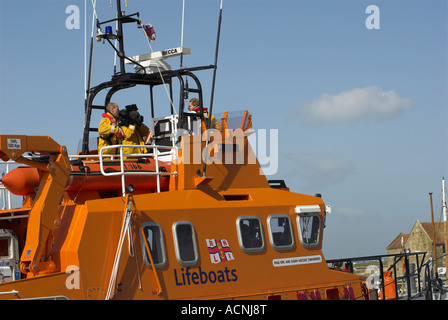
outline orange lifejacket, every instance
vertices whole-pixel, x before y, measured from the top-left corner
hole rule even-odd
[[[220,130],[222,130],[222,126],[221,125],[212,114],[211,119],[211,127]],[[209,116],[207,108],[203,108],[203,112],[205,120],[206,118],[207,120]],[[200,108],[198,105],[194,110],[195,112],[200,113]],[[203,122],[202,128],[203,126],[203,131],[205,131],[205,125]]]

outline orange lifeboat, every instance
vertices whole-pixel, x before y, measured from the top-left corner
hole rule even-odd
[[[70,178],[65,190],[68,191],[89,191],[93,190],[100,191],[114,191],[121,190],[122,186],[121,174],[103,176],[99,162],[85,162],[72,163]],[[153,192],[157,190],[157,175],[151,173],[156,173],[156,167],[154,159],[148,159],[143,162],[131,161],[125,161],[123,167],[125,173],[125,179],[126,185],[132,184],[135,190],[147,192]],[[35,192],[40,182],[39,174],[36,168],[25,166],[21,166],[12,170],[3,177],[1,181],[7,190],[16,195],[25,196]],[[159,161],[160,183],[160,191],[166,191],[169,187],[169,175],[163,175],[163,172],[170,172],[171,164]],[[103,164],[103,169],[106,174],[120,173],[121,169],[120,162],[110,162]]]

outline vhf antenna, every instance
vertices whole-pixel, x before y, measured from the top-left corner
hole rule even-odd
[[[218,56],[219,46],[220,34],[222,18],[222,8],[223,0],[221,0],[220,6],[220,10],[218,24],[217,38],[215,52],[215,58],[213,76],[211,92],[210,104],[209,111],[209,115],[206,128],[206,133],[210,128],[211,124],[212,114],[214,95],[215,84],[216,78],[217,68]],[[208,158],[208,154],[206,150],[207,159],[204,160],[203,173],[203,177],[207,176],[206,175],[206,165]],[[205,150],[209,149],[208,148],[208,143],[209,137],[208,132],[206,135],[206,141]]]

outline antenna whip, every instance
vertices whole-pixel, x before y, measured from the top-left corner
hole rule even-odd
[[[213,76],[211,94],[209,110],[209,115],[207,123],[206,130],[208,132],[209,128],[210,130],[211,123],[213,106],[214,94],[215,85],[217,68],[218,57],[219,45],[221,27],[222,17],[222,8],[223,0],[221,0],[220,5],[220,10],[218,23],[217,40],[216,42],[215,57]],[[207,161],[205,159],[204,161],[203,174],[204,178],[206,175],[206,165]],[[208,133],[206,135],[206,143],[205,150],[209,149],[208,148],[208,142],[209,138]]]

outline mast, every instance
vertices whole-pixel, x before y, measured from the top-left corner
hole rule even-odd
[[[118,23],[117,35],[119,47],[118,57],[120,58],[120,73],[123,74],[125,73],[125,63],[124,59],[125,55],[124,50],[123,27],[122,25],[123,13],[121,9],[121,0],[117,0],[117,25]]]
[[[438,272],[437,253],[436,250],[436,240],[435,229],[434,220],[433,207],[432,196],[432,192],[429,193],[430,198],[431,216],[432,225],[433,233],[433,248],[434,252],[433,255],[435,270],[434,269],[437,278]]]
[[[220,37],[222,18],[222,8],[223,0],[221,0],[220,5],[220,9],[218,23],[217,38],[216,40],[215,57],[213,75],[212,84],[211,95],[209,109],[209,115],[206,127],[207,131],[206,145],[205,150],[208,150],[208,139],[209,141],[208,131],[211,127],[211,123],[213,107],[214,94],[216,77],[218,58],[218,54]],[[206,174],[206,162],[208,161],[204,161],[203,170],[203,175],[205,178]]]
[[[446,194],[445,180],[443,176],[442,181],[442,208],[443,212],[444,230],[444,235],[445,249],[445,253],[448,247],[448,243],[447,218],[448,214],[447,213]],[[447,267],[448,261],[448,255],[445,254],[445,272]]]
[[[448,210],[447,211],[446,197],[446,193],[445,180],[443,176],[442,181],[442,203],[443,217],[443,221],[446,222],[447,222]]]
[[[93,24],[96,17],[97,33],[97,40],[102,39],[107,41],[115,51],[120,61],[120,67],[119,74],[122,75],[126,74],[125,65],[125,59],[129,60],[138,65],[140,64],[125,56],[124,44],[123,23],[136,23],[140,26],[139,12],[128,15],[121,10],[121,0],[116,0],[117,10],[117,17],[106,21],[100,22],[96,13],[96,0],[93,3],[92,32],[90,46],[89,71],[88,70],[87,85],[85,99],[85,111],[86,115],[83,134],[82,149],[82,154],[88,154],[89,144],[89,132],[98,130],[95,128],[91,128],[90,125],[91,115],[92,109],[103,109],[105,106],[92,106],[93,100],[97,92],[94,95],[91,86],[91,82],[93,66],[93,41],[94,37],[93,28]],[[105,34],[101,31],[101,26],[112,22],[116,22],[116,34],[112,33],[112,26],[106,26]],[[118,43],[118,48],[111,42],[111,40],[116,40]],[[116,70],[114,67],[114,76],[117,76]],[[138,18],[133,18],[135,16]]]
[[[183,0],[182,13],[182,19],[181,36],[181,47],[183,51],[184,35],[184,24],[185,6],[185,0]],[[180,69],[182,69],[183,65],[183,52],[180,57]]]

